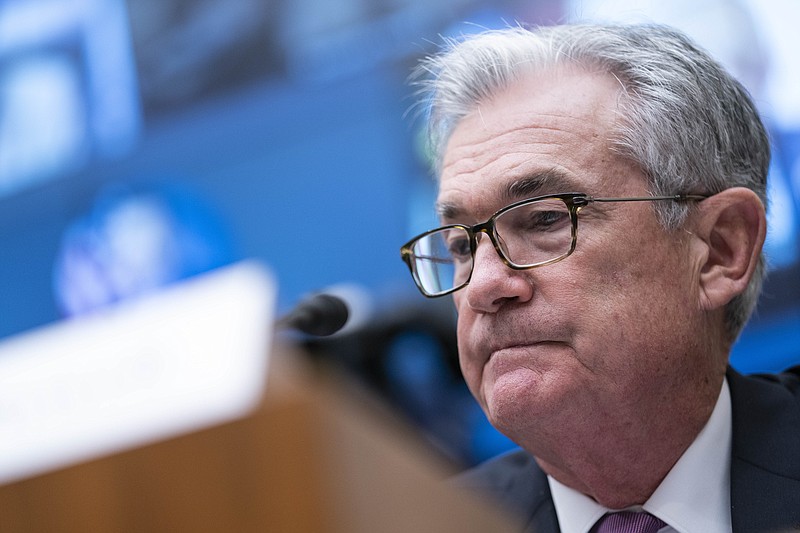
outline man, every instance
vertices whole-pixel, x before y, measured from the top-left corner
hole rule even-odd
[[[466,383],[492,423],[522,448],[461,475],[459,484],[489,493],[521,515],[529,531],[612,531],[616,522],[629,531],[714,532],[800,530],[800,369],[772,377],[743,377],[728,367],[730,349],[756,304],[764,274],[766,176],[770,158],[768,139],[751,99],[740,84],[682,34],[662,26],[575,26],[529,29],[515,28],[469,37],[424,62],[422,88],[430,107],[429,126],[438,163],[439,187],[437,206],[444,227],[412,239],[401,251],[421,292],[431,297],[452,294],[458,313],[459,359]]]

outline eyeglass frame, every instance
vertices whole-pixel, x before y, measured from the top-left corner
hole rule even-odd
[[[409,269],[416,286],[425,297],[436,298],[450,294],[468,285],[474,272],[475,256],[478,244],[476,236],[480,233],[487,234],[496,252],[505,265],[514,270],[527,270],[559,262],[572,254],[576,248],[577,238],[578,214],[581,209],[592,203],[660,201],[673,201],[678,202],[701,201],[711,196],[707,194],[680,194],[664,196],[630,197],[593,197],[589,194],[572,192],[542,195],[514,202],[498,210],[485,221],[471,226],[463,224],[451,224],[435,228],[422,233],[411,239],[400,248],[401,259],[405,262]],[[559,199],[567,206],[571,224],[571,243],[568,251],[554,258],[529,265],[516,265],[505,254],[497,241],[496,218],[517,207],[549,199]],[[431,234],[453,228],[459,228],[467,232],[470,240],[471,263],[469,276],[461,283],[445,291],[434,294],[430,294],[424,289],[414,266],[412,246],[421,239]]]

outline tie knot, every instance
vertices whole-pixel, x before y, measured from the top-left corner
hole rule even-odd
[[[622,511],[623,512],[609,513],[603,516],[597,523],[591,531],[591,533],[655,533],[667,524],[649,513],[644,512]]]

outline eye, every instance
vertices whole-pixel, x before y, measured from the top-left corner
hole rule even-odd
[[[457,261],[467,261],[471,259],[471,250],[469,236],[462,232],[458,232],[450,236],[447,240],[447,249],[452,258]]]
[[[564,224],[569,224],[569,213],[564,210],[535,210],[530,213],[522,227],[527,230],[541,232],[562,228]]]

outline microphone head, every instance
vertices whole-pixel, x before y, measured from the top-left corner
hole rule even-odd
[[[319,336],[327,336],[337,332],[346,324],[349,316],[349,309],[344,300],[334,295],[323,293],[318,293],[303,300],[279,323],[283,326],[293,328],[310,335]]]

